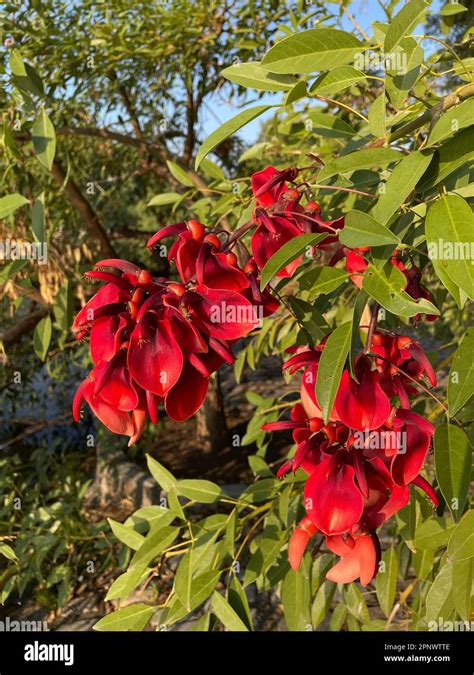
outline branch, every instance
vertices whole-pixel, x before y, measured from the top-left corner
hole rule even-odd
[[[409,134],[430,122],[434,123],[444,112],[457,105],[464,100],[474,95],[474,84],[470,83],[462,87],[455,93],[451,93],[442,98],[438,103],[418,117],[392,133],[389,138],[389,143],[399,139],[408,134]]]
[[[107,234],[100,221],[98,216],[89,203],[82,194],[79,188],[72,178],[68,178],[64,170],[58,161],[54,161],[51,169],[51,173],[53,177],[61,186],[64,185],[64,190],[71,203],[80,214],[85,224],[93,235],[97,238],[100,243],[101,252],[108,257],[116,257],[116,254]]]
[[[47,316],[48,312],[44,307],[28,314],[20,319],[13,325],[1,331],[0,332],[0,341],[6,346],[18,341],[22,336],[31,332],[43,317]]]

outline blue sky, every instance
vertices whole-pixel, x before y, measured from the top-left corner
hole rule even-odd
[[[201,122],[206,137],[224,122],[231,118],[245,108],[226,104],[217,94],[213,99],[207,98],[207,107],[203,110]],[[371,27],[372,21],[386,21],[386,15],[376,0],[356,0],[350,4],[349,9],[359,24],[370,36],[373,32]],[[271,117],[274,113],[270,110],[250,123],[239,132],[239,136],[248,144],[255,143],[263,121]],[[257,105],[274,104],[280,104],[283,95],[280,91],[276,93],[266,93],[258,101]],[[350,20],[344,15],[342,19],[342,27],[351,33],[354,29]],[[431,6],[431,11],[434,11],[445,2],[435,0]],[[338,9],[339,3],[329,3],[330,9]],[[418,33],[424,32],[421,25],[413,32]],[[257,103],[254,102],[245,107],[250,107]],[[397,9],[401,8],[403,1]],[[425,49],[429,46],[425,44]]]

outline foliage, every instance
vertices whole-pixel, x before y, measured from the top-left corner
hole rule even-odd
[[[471,260],[438,252],[441,239],[461,251],[472,245],[473,61],[464,55],[468,35],[456,34],[460,45],[418,31],[429,10],[429,2],[386,3],[386,20],[374,23],[370,37],[356,23],[350,31],[341,29],[341,18],[350,6],[341,2],[340,13],[299,6],[268,19],[264,3],[240,4],[224,40],[214,26],[203,32],[209,17],[221,16],[213,3],[204,3],[190,13],[187,3],[135,5],[140,20],[127,30],[116,30],[114,22],[131,20],[126,3],[110,18],[103,3],[80,3],[68,14],[73,30],[60,42],[73,81],[65,87],[61,54],[36,46],[50,44],[61,3],[49,3],[36,30],[25,16],[8,29],[22,44],[10,50],[4,101],[5,193],[1,214],[25,237],[47,231],[62,288],[66,278],[79,285],[80,255],[93,246],[108,254],[115,250],[160,272],[167,266],[157,253],[153,263],[137,260],[135,241],[126,232],[131,216],[139,233],[150,233],[155,218],[202,221],[235,230],[251,219],[253,204],[249,175],[267,165],[301,167],[308,187],[331,219],[344,215],[347,223],[340,241],[349,248],[371,247],[362,288],[357,289],[342,266],[331,266],[326,255],[303,257],[292,280],[279,279],[271,286],[284,305],[247,339],[234,362],[237,381],[246,367],[257,370],[262,357],[304,344],[314,345],[334,329],[331,357],[324,366],[334,385],[320,391],[325,412],[330,411],[338,376],[367,336],[360,326],[367,304],[382,306],[380,326],[387,331],[400,329],[425,341],[435,370],[447,374],[445,392],[421,393],[413,408],[435,424],[434,463],[429,460],[423,474],[435,484],[440,503],[436,513],[412,485],[412,501],[383,527],[384,552],[374,587],[379,606],[372,605],[373,594],[352,583],[343,587],[324,578],[336,559],[318,538],[313,557],[308,550],[297,573],[288,565],[288,539],[303,514],[301,470],[279,482],[265,456],[271,439],[261,425],[274,421],[296,402],[296,388],[283,386],[270,400],[247,393],[256,409],[241,443],[257,447],[249,462],[256,479],[236,497],[206,480],[178,480],[164,467],[150,459],[149,469],[166,494],[162,504],[140,509],[123,524],[111,522],[113,532],[126,548],[124,570],[108,590],[107,600],[120,600],[120,608],[97,623],[96,630],[141,630],[153,619],[164,630],[197,612],[196,630],[252,630],[253,620],[245,591],[254,583],[259,592],[277,590],[288,629],[383,630],[392,625],[422,631],[441,621],[469,620],[472,612],[472,515],[467,498],[473,430],[473,373],[468,363],[472,335],[467,332],[474,277]],[[64,201],[71,175],[97,183],[119,165],[129,178],[106,196],[93,199],[105,222],[86,214],[79,238],[67,226],[71,211]],[[203,100],[220,86],[255,102],[198,144],[196,131],[197,111]],[[54,319],[52,327],[43,315],[34,332],[37,357],[47,358],[50,334],[66,336],[74,298],[65,290],[40,303]],[[396,247],[406,264],[422,271],[431,300],[414,298],[404,292],[399,271],[388,262]],[[12,264],[1,273],[18,299],[35,300],[38,288],[46,293],[50,282],[31,280],[23,266]],[[259,142],[243,151],[229,136],[266,113]],[[263,285],[303,251],[294,240],[268,261]],[[85,134],[99,141],[94,153],[81,132],[64,130],[78,125],[97,128],[102,111],[110,105],[111,120],[105,131]],[[126,604],[131,591],[143,584],[157,589],[157,604]],[[90,97],[88,62],[91,47],[108,55],[94,60],[96,96]],[[93,45],[80,16],[89,8],[93,24]],[[275,94],[273,109],[257,103],[263,91]],[[159,41],[153,33],[157,13],[165,19]],[[117,211],[117,240],[111,223],[116,214],[114,200],[125,207]],[[58,258],[68,245],[72,254],[59,266]],[[128,105],[120,86],[133,93],[133,106]],[[74,96],[58,100],[67,87],[74,87]],[[183,104],[183,90],[191,95],[192,106]],[[437,321],[427,324],[423,316],[438,313]],[[185,16],[186,36],[176,36]],[[256,15],[265,29],[252,31]],[[135,110],[143,111],[143,119],[133,120]],[[61,188],[50,189],[53,177]],[[161,131],[159,119],[169,120]],[[43,192],[48,187],[45,212]]]

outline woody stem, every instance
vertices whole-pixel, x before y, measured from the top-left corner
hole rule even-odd
[[[224,253],[234,242],[242,237],[250,228],[254,226],[254,224],[252,221],[248,221],[231,233],[222,249]]]

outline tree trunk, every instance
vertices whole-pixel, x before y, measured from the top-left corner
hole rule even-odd
[[[209,390],[205,401],[203,405],[196,415],[196,433],[198,442],[201,444],[203,452],[207,454],[219,451],[227,444],[227,428],[219,378],[217,373],[210,377]]]

